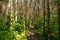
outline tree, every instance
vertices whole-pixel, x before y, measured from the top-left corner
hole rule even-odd
[[[44,38],[45,36],[45,31],[46,33],[45,28],[45,13],[46,15],[45,10],[45,0],[43,1],[44,5],[43,4],[44,8],[44,12],[43,10],[44,15],[43,13],[44,19],[44,25],[43,30]]]
[[[58,0],[58,25],[59,25],[58,30],[59,30],[59,38],[60,38],[60,1]],[[59,39],[60,40],[60,39]]]
[[[49,0],[47,0],[47,18],[48,26],[47,24],[48,30],[48,40],[50,40],[50,34],[51,36],[50,31],[50,11]]]

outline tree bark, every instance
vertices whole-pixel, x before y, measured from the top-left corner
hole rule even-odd
[[[47,0],[47,16],[48,26],[47,24],[48,30],[48,40],[50,40],[50,11],[49,0]]]
[[[44,24],[43,30],[43,34],[45,38],[45,31],[46,33],[45,28],[45,0],[43,1],[44,5],[43,4],[44,8],[43,14],[44,18],[44,23],[43,26]]]
[[[59,39],[60,37],[60,3],[58,3],[58,22],[59,28],[58,26],[59,34]]]

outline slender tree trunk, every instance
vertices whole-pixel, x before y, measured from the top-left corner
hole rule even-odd
[[[0,21],[2,18],[2,3],[0,1]]]
[[[44,5],[44,9],[43,13],[44,19],[44,23],[43,32],[45,38],[45,31],[46,33],[45,28],[45,0],[43,1]]]
[[[59,32],[59,39],[60,37],[60,3],[58,3],[58,21],[59,19],[58,23],[59,27],[58,26]]]
[[[8,29],[10,29],[11,23],[11,1],[9,0],[8,8],[7,13],[7,21],[6,25]]]
[[[19,1],[21,1],[20,4],[20,20],[22,20],[22,0]]]
[[[36,4],[37,8],[36,6],[37,16],[37,17],[39,21],[40,12],[39,14],[40,10],[39,8],[40,2],[40,0],[36,0]]]
[[[15,13],[15,20],[17,23],[17,19],[18,7],[18,0],[15,0],[15,7],[16,5],[15,10],[16,8]]]
[[[48,26],[47,24],[48,30],[48,40],[50,40],[50,9],[49,4],[49,0],[47,0],[47,15],[48,21],[47,19],[48,22]]]

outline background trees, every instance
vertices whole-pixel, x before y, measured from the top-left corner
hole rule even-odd
[[[36,37],[34,38],[29,38],[32,39],[39,38],[37,39],[36,40],[40,39],[38,40],[59,40],[60,38],[60,1],[58,0],[0,0],[0,39],[3,40],[27,40],[27,38],[31,37]],[[35,34],[32,36],[30,35]]]

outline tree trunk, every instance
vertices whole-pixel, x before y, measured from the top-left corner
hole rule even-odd
[[[50,40],[50,9],[49,4],[49,0],[47,0],[47,19],[48,23],[47,28],[48,26],[48,40]]]
[[[45,28],[45,0],[43,1],[44,5],[43,4],[44,8],[43,14],[44,18],[44,23],[43,32],[44,38],[45,36],[45,31],[46,33]]]
[[[59,32],[59,39],[60,37],[60,3],[58,3],[58,21],[59,19],[58,23],[59,27],[58,26]]]

